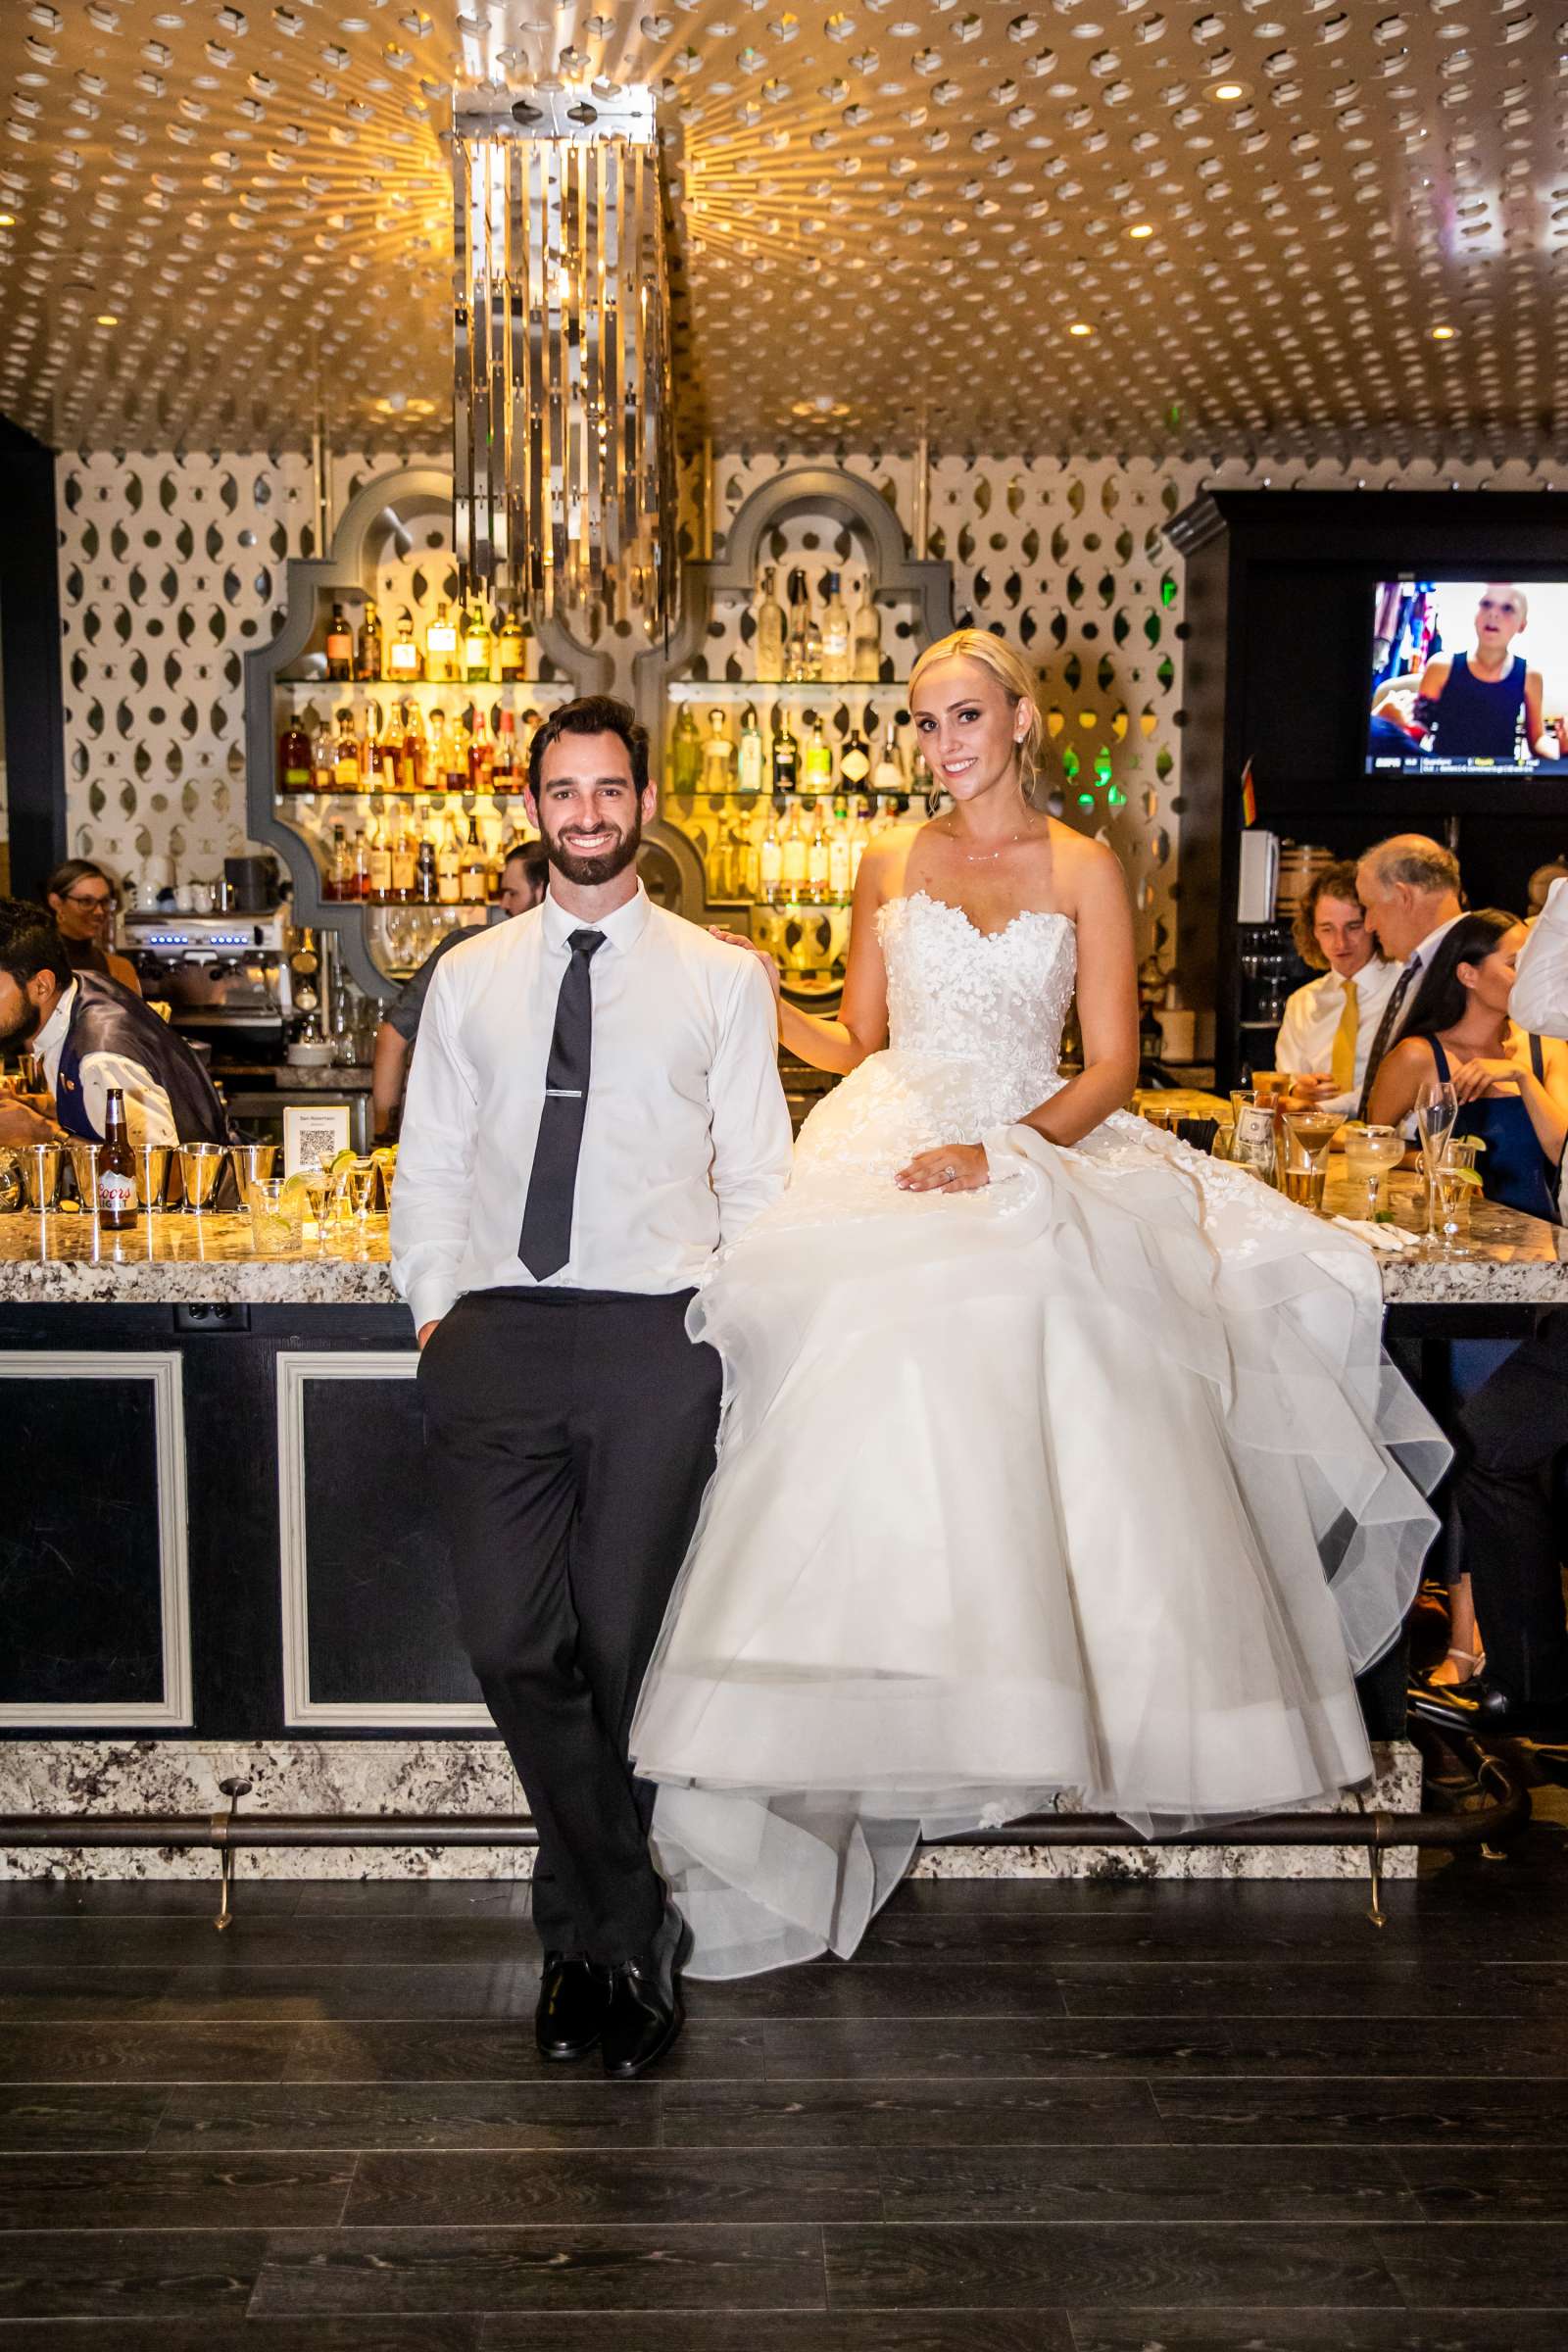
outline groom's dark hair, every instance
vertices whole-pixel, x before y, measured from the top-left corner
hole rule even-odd
[[[528,787],[537,799],[544,757],[549,748],[566,734],[592,735],[606,733],[617,736],[627,751],[634,785],[640,794],[649,780],[649,735],[629,705],[610,696],[587,696],[568,702],[551,712],[534,736],[529,751]]]

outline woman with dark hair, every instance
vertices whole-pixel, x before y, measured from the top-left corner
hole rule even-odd
[[[1486,909],[1465,914],[1447,930],[1420,983],[1403,1035],[1379,1065],[1367,1112],[1371,1122],[1400,1126],[1414,1109],[1422,1084],[1434,1076],[1453,1084],[1461,1105],[1454,1133],[1485,1141],[1478,1168],[1486,1198],[1554,1223],[1560,1222],[1557,1200],[1558,1172],[1568,1135],[1568,1046],[1516,1030],[1508,1018],[1516,961],[1527,936],[1525,924],[1509,911]]]
[[[117,904],[116,888],[102,867],[85,858],[70,858],[58,866],[45,882],[45,897],[74,971],[87,968],[113,980],[138,997],[142,994],[136,970],[130,960],[105,945]]]

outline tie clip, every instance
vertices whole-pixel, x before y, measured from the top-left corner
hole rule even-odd
[[[582,1100],[584,1090],[552,1088],[547,1087],[544,1091],[547,1098]]]

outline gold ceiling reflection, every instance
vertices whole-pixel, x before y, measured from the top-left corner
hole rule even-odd
[[[675,244],[676,375],[686,443],[969,447],[1388,457],[1568,455],[1568,74],[1559,0],[849,0],[831,11],[752,0],[651,0],[647,13],[479,0],[426,7],[385,0],[2,0],[0,52],[6,101],[0,156],[0,411],[59,446],[283,446],[313,433],[438,441],[450,418],[452,210],[446,141],[453,87],[490,79],[525,95],[564,81],[589,94],[646,82],[659,92]]]

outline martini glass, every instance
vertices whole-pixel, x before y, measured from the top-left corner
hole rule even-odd
[[[1348,1171],[1352,1180],[1364,1183],[1367,1189],[1366,1215],[1370,1220],[1376,1216],[1387,1173],[1399,1164],[1404,1152],[1404,1141],[1396,1128],[1390,1126],[1370,1125],[1362,1127],[1351,1126],[1347,1130],[1345,1146]]]

